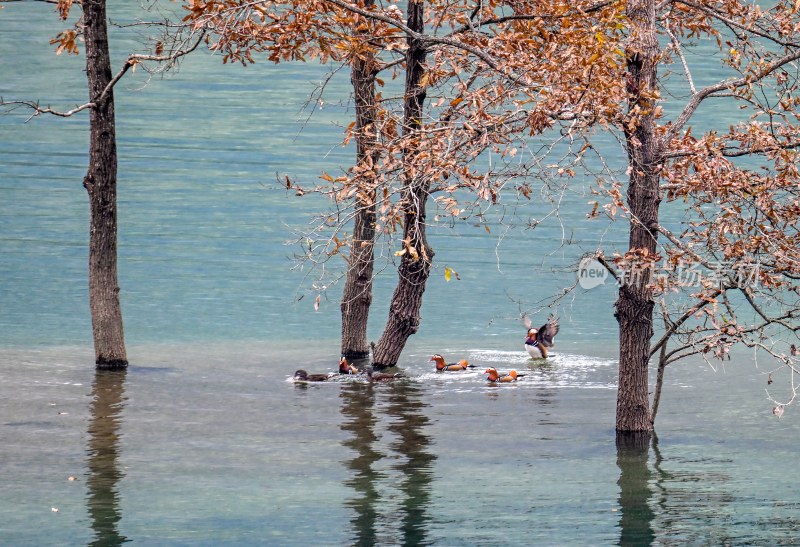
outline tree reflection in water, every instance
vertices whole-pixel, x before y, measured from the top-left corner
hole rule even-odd
[[[374,409],[375,396],[372,384],[352,382],[342,387],[341,396],[343,403],[342,413],[346,420],[341,426],[343,430],[351,432],[353,436],[342,443],[347,447],[352,449],[357,455],[346,464],[352,472],[351,478],[345,481],[345,485],[353,488],[360,497],[348,501],[347,505],[353,508],[357,514],[351,519],[357,538],[356,545],[374,545],[376,541],[376,509],[379,498],[376,487],[378,474],[373,468],[373,464],[382,458],[382,454],[372,448],[378,439],[375,429],[377,422]]]
[[[617,454],[617,464],[620,470],[620,477],[618,483],[620,490],[619,500],[620,510],[620,535],[619,546],[644,546],[651,545],[655,539],[652,523],[654,518],[654,513],[650,505],[653,494],[650,484],[651,472],[648,466],[648,460],[651,435],[647,433],[635,433],[617,432],[616,440]]]
[[[346,504],[356,511],[351,521],[355,536],[353,545],[373,545],[385,542],[387,532],[395,530],[399,537],[390,538],[389,543],[401,545],[426,545],[427,513],[432,477],[432,465],[436,457],[427,451],[431,439],[422,432],[428,423],[419,386],[407,381],[399,381],[383,385],[350,381],[341,391],[345,421],[340,428],[353,434],[343,444],[355,451],[355,456],[345,464],[353,474],[345,483],[358,494]],[[398,514],[393,510],[397,501],[386,494],[386,489],[398,489],[402,494]],[[378,470],[383,460],[398,461],[382,471]],[[391,471],[399,471],[399,476]]]
[[[124,405],[124,383],[127,371],[109,371],[97,370],[92,390],[91,419],[88,430],[89,440],[87,455],[88,478],[87,483],[87,506],[95,536],[90,545],[97,546],[116,546],[129,541],[126,537],[119,534],[118,526],[121,516],[119,501],[118,484],[123,475],[118,466],[120,416]]]

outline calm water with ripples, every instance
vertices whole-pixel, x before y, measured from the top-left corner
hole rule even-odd
[[[325,202],[286,194],[275,181],[287,173],[306,183],[348,165],[354,150],[340,146],[341,130],[352,116],[346,70],[334,76],[313,113],[304,102],[326,74],[314,65],[223,66],[218,58],[198,54],[165,79],[148,82],[138,73],[117,91],[119,154],[120,278],[130,369],[119,374],[94,372],[86,282],[88,205],[81,183],[87,164],[87,118],[26,120],[24,111],[0,117],[0,495],[0,542],[4,545],[493,545],[772,545],[797,543],[800,536],[800,497],[795,484],[799,420],[794,406],[777,420],[764,393],[769,365],[744,352],[715,369],[691,360],[669,369],[654,442],[647,448],[615,444],[616,326],[612,314],[614,288],[608,285],[574,293],[557,307],[562,325],[555,354],[545,362],[528,360],[519,314],[574,281],[563,270],[602,239],[608,249],[627,241],[622,227],[584,223],[587,197],[580,189],[564,193],[560,217],[528,231],[493,223],[492,235],[470,225],[432,229],[437,266],[426,292],[421,331],[411,339],[399,365],[405,379],[375,386],[353,376],[315,386],[290,382],[294,370],[334,371],[338,360],[339,286],[331,286],[315,312],[308,273],[293,269],[291,238]],[[61,29],[50,4],[20,1],[0,10],[0,96],[35,99],[66,109],[84,100],[83,57],[56,57],[47,41]],[[390,263],[377,279],[369,336],[378,338],[396,276]],[[428,358],[440,352],[451,362],[465,357],[479,369],[437,375]],[[482,370],[489,365],[526,374],[516,385],[487,385]],[[541,219],[551,207],[539,198],[524,206],[522,219]],[[115,64],[131,46],[131,36],[114,30]],[[111,2],[111,19],[131,20],[134,4]],[[445,265],[459,272],[460,281],[443,279]]]

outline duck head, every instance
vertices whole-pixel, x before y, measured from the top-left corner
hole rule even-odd
[[[439,370],[443,370],[446,366],[445,360],[444,359],[442,355],[438,354],[434,354],[431,358],[430,361],[434,361],[436,364],[436,369]]]
[[[308,376],[308,374],[305,370],[299,369],[294,374],[294,379],[297,380],[307,380]]]

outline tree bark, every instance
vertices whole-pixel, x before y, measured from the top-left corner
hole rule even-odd
[[[119,296],[117,265],[117,156],[113,91],[103,94],[112,78],[107,28],[106,0],[83,0],[84,31],[86,52],[86,68],[90,100],[96,102],[90,110],[90,142],[89,167],[83,183],[89,195],[90,208],[89,263],[89,290],[96,363],[97,368],[109,369],[124,368],[128,364],[124,341],[123,324]]]
[[[434,254],[427,242],[425,226],[426,214],[426,203],[431,183],[425,176],[418,173],[415,164],[417,145],[405,150],[405,178],[402,199],[405,212],[403,238],[406,252],[401,258],[398,283],[392,297],[387,324],[373,351],[373,366],[378,369],[396,365],[408,338],[419,330],[420,319],[420,309]],[[423,75],[426,56],[425,44],[410,36],[407,40],[404,118],[404,136],[410,136],[419,131],[422,109],[426,95],[425,86],[420,84]],[[407,24],[412,30],[421,33],[424,28],[424,1],[415,0],[408,3]]]
[[[629,244],[633,259],[633,266],[626,274],[621,285],[615,311],[620,333],[619,382],[617,400],[616,431],[647,431],[652,429],[648,397],[648,373],[650,342],[653,335],[653,292],[650,286],[653,268],[650,260],[656,253],[659,202],[659,166],[660,146],[655,133],[655,108],[657,100],[657,75],[658,45],[656,32],[654,0],[628,0],[627,11],[631,27],[626,53],[627,65],[628,114],[624,124],[630,172],[627,195],[631,218]]]
[[[360,168],[359,183],[361,190],[357,195],[353,233],[346,277],[341,304],[342,326],[341,353],[348,359],[361,359],[369,356],[369,346],[367,336],[368,317],[372,300],[372,283],[374,264],[374,248],[376,213],[376,168],[379,156],[377,150],[375,121],[376,117],[376,91],[375,86],[376,62],[372,51],[367,51],[353,61],[351,72],[355,106],[355,130],[357,150],[357,164]],[[374,5],[374,0],[364,0],[363,7],[370,10]],[[362,38],[369,40],[368,34]]]

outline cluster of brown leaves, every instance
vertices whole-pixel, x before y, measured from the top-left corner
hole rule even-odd
[[[442,218],[466,218],[475,210],[498,203],[508,185],[514,194],[530,198],[530,187],[517,157],[529,147],[528,139],[567,122],[572,132],[598,124],[613,125],[621,118],[625,59],[622,44],[625,22],[621,3],[551,0],[534,3],[487,1],[475,6],[468,2],[426,1],[426,33],[422,38],[430,55],[421,83],[429,99],[418,131],[402,131],[402,87],[392,81],[401,73],[408,29],[397,6],[380,4],[366,10],[361,3],[338,1],[290,1],[197,0],[187,3],[187,22],[212,30],[211,49],[222,52],[226,61],[253,62],[257,54],[275,62],[312,59],[324,62],[351,63],[368,55],[377,57],[376,83],[399,92],[386,97],[379,93],[375,126],[366,129],[376,135],[380,159],[374,164],[353,166],[344,177],[322,177],[324,184],[302,192],[321,192],[335,197],[338,206],[348,203],[370,206],[369,201],[352,199],[356,196],[381,196],[378,225],[390,236],[403,216],[403,201],[399,197],[404,180],[424,178],[429,182]],[[345,143],[357,137],[354,124],[348,126]],[[402,159],[408,150],[415,150],[413,164]],[[561,169],[561,176],[575,176],[573,170]],[[486,158],[491,154],[501,160],[490,164]]]
[[[336,253],[347,239],[339,232],[357,207],[378,205],[377,231],[389,237],[401,228],[404,216],[403,185],[409,180],[427,180],[440,219],[482,218],[482,211],[507,199],[533,199],[532,181],[576,176],[596,132],[611,133],[620,139],[638,126],[638,117],[655,116],[663,194],[668,202],[684,204],[687,211],[681,227],[661,226],[660,252],[646,256],[629,253],[616,259],[618,268],[652,272],[658,262],[667,273],[686,266],[713,269],[715,265],[758,264],[758,289],[742,287],[734,275],[686,289],[675,275],[654,276],[653,286],[664,300],[666,332],[682,340],[670,358],[697,352],[724,357],[735,340],[766,347],[761,336],[774,325],[792,325],[799,304],[786,295],[797,294],[800,275],[800,196],[797,160],[800,95],[795,63],[800,57],[800,4],[795,0],[781,0],[768,7],[738,0],[680,0],[657,3],[662,72],[684,73],[679,95],[634,88],[626,75],[630,30],[623,2],[544,0],[535,2],[427,0],[424,35],[410,32],[398,7],[377,1],[374,6],[343,0],[189,0],[186,23],[210,30],[209,45],[228,62],[254,63],[259,57],[275,62],[302,60],[348,64],[374,56],[376,83],[384,89],[377,97],[375,125],[363,128],[380,152],[336,177],[323,175],[319,184],[301,191],[330,195],[337,215],[325,217],[319,229],[337,229]],[[428,99],[416,131],[403,131],[402,81],[404,53],[407,37],[423,40],[429,56],[421,83]],[[721,64],[730,70],[731,79],[697,91],[684,51],[711,38]],[[720,96],[733,111],[751,112],[750,120],[728,128],[693,129],[689,122],[701,103]],[[630,216],[620,182],[603,176],[589,218]],[[728,291],[739,291],[760,320],[746,325],[736,319],[737,304]],[[345,142],[362,137],[352,123],[345,132]],[[674,100],[678,116],[665,116],[667,100]],[[562,161],[544,163],[542,157],[559,150]],[[639,97],[642,107],[625,112],[630,99]],[[665,298],[677,291],[678,299],[668,306]]]

